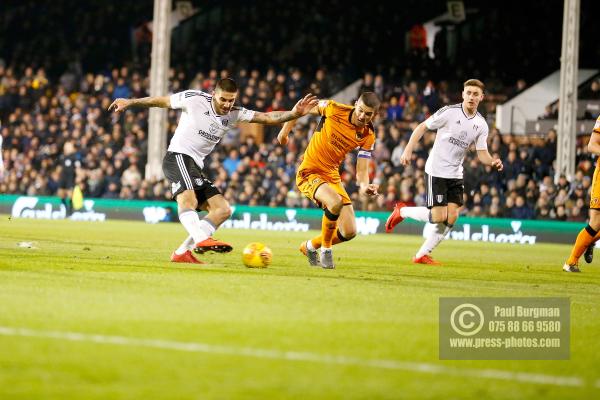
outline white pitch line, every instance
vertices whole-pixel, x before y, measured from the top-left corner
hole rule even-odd
[[[181,342],[168,340],[136,338],[130,337],[70,332],[35,330],[26,328],[0,327],[0,336],[30,337],[63,340],[78,342],[86,342],[182,351],[187,352],[240,356],[269,359],[355,366],[454,376],[492,379],[534,384],[573,387],[585,387],[585,381],[580,377],[561,376],[524,372],[517,372],[493,369],[484,369],[462,368],[426,363],[379,359],[371,359],[304,352],[284,351],[245,347],[237,347],[194,342]],[[596,387],[600,389],[600,381],[596,381]]]

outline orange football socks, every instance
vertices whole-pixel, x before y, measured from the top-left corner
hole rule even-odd
[[[335,229],[332,240],[332,245],[334,245],[351,240],[346,238],[345,238],[337,228]],[[319,249],[322,245],[323,238],[322,234],[311,239],[311,243],[314,249]]]
[[[578,261],[581,256],[585,251],[589,245],[593,243],[598,232],[596,231],[588,225],[583,229],[582,229],[578,235],[570,256],[567,261],[567,265],[577,265]]]
[[[332,240],[335,232],[337,228],[337,222],[339,215],[334,214],[325,207],[324,214],[322,220],[322,247],[327,248],[331,248],[332,244]]]

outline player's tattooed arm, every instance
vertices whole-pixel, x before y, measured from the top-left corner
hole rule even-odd
[[[278,124],[293,120],[303,116],[299,114],[292,111],[273,111],[265,113],[260,112],[256,112],[253,118],[250,122],[256,123],[267,124]]]
[[[147,97],[134,99],[130,99],[118,98],[109,106],[108,111],[114,111],[119,113],[131,107],[143,107],[148,108],[152,107],[169,108],[170,106],[170,96],[157,96],[155,97]]]
[[[293,109],[289,111],[274,111],[266,113],[256,112],[253,118],[250,122],[266,124],[278,124],[293,120],[303,116],[309,113],[316,106],[318,101],[316,97],[311,94],[309,94],[297,102]]]

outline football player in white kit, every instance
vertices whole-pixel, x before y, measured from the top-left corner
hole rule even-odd
[[[196,90],[188,90],[167,96],[132,99],[117,98],[108,108],[120,113],[130,107],[155,107],[181,109],[182,113],[175,132],[163,161],[163,172],[171,184],[171,192],[178,205],[178,212],[180,221],[190,235],[171,256],[172,262],[202,263],[193,256],[192,251],[203,253],[207,251],[228,252],[232,250],[232,245],[211,238],[214,231],[232,215],[230,205],[221,193],[203,173],[204,161],[228,130],[240,122],[246,122],[268,124],[278,124],[298,118],[308,113],[317,103],[316,97],[309,94],[296,103],[292,111],[276,111],[264,113],[234,106],[238,91],[236,83],[232,79],[226,78],[217,82],[214,92],[210,94]],[[199,219],[198,210],[204,210],[209,212],[203,219]]]
[[[465,155],[470,145],[474,143],[478,158],[484,165],[491,166],[501,171],[503,167],[502,161],[491,156],[487,148],[488,126],[484,118],[477,111],[478,106],[484,96],[484,84],[475,78],[465,81],[462,94],[463,103],[443,107],[425,121],[419,124],[413,132],[401,157],[401,164],[406,165],[411,164],[413,148],[427,130],[437,130],[436,138],[425,165],[427,207],[408,207],[403,203],[397,203],[385,226],[387,233],[391,233],[395,226],[406,218],[436,224],[436,230],[429,235],[413,259],[413,263],[437,265],[441,264],[431,258],[430,254],[451,230],[458,217],[460,208],[463,204],[464,185],[463,180],[463,164]]]

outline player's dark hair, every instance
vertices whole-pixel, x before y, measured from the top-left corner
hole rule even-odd
[[[234,80],[230,78],[225,78],[219,80],[216,85],[216,88],[221,90],[225,92],[234,93],[238,91],[238,87]]]
[[[485,90],[485,86],[483,82],[477,79],[470,79],[466,81],[465,81],[462,87],[473,86],[480,88],[482,91],[483,93]]]
[[[363,102],[366,106],[374,109],[378,109],[381,103],[381,102],[377,95],[373,92],[363,92],[359,98],[359,100]]]

